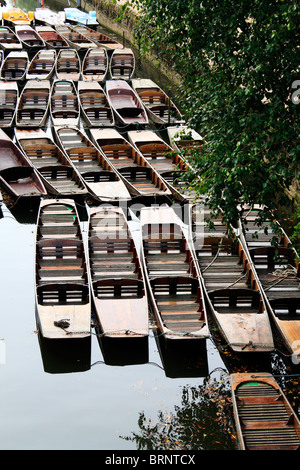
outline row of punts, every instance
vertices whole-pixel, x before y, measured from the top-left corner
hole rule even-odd
[[[77,9],[57,15],[41,7],[28,20],[17,20],[17,9],[3,16],[3,20],[14,25],[14,31],[6,25],[0,26],[1,65],[0,98],[0,185],[15,198],[40,198],[36,234],[35,273],[36,311],[40,333],[47,340],[83,339],[91,336],[91,318],[94,313],[100,337],[133,343],[149,336],[149,308],[154,314],[159,334],[167,344],[203,344],[210,336],[210,313],[226,345],[235,353],[265,354],[275,350],[274,328],[290,355],[298,360],[300,331],[299,258],[284,230],[274,219],[257,226],[261,206],[247,207],[244,218],[234,227],[224,223],[222,216],[217,217],[209,228],[205,220],[209,210],[205,200],[197,199],[182,182],[185,172],[192,169],[182,150],[203,146],[203,138],[184,124],[184,119],[170,98],[151,80],[133,78],[135,64],[133,52],[88,26],[95,24],[94,14],[88,19]],[[266,373],[230,374],[234,415],[240,449],[292,450],[299,449],[300,429],[299,420],[273,377]],[[134,235],[131,228],[132,214],[121,203],[140,198],[163,198],[166,204],[142,207],[137,215],[139,231]],[[77,198],[93,198],[92,206],[88,208],[88,229],[85,237],[77,208]],[[188,205],[188,221],[183,221],[171,205],[175,200]],[[166,125],[168,142],[148,125]],[[9,129],[15,125],[14,140],[2,128]],[[125,135],[117,130],[117,125],[127,126]],[[86,123],[87,131],[80,128],[81,119]],[[35,53],[30,62],[28,52]]]

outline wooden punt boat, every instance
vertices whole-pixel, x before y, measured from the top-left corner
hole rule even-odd
[[[135,148],[115,129],[95,129],[91,128],[90,132],[92,140],[97,146],[105,157],[122,178],[128,189],[133,196],[169,196],[171,193],[166,184],[159,175]]]
[[[67,41],[56,31],[55,31],[53,27],[44,25],[39,26],[37,25],[35,29],[45,42],[47,48],[50,49],[60,50],[61,49],[68,49],[69,45]]]
[[[132,49],[128,48],[117,49],[117,48],[113,51],[109,65],[110,75],[112,79],[122,79],[127,80],[131,79],[135,71],[135,57]]]
[[[36,255],[35,259],[36,273],[36,310],[40,333],[45,338],[52,339],[76,339],[88,337],[91,333],[91,310],[90,291],[88,279],[86,254],[78,215],[74,201],[66,199],[55,200],[47,199],[41,201],[38,217],[36,237]]]
[[[54,142],[52,136],[41,129],[26,130],[22,129],[16,129],[15,132],[16,141],[21,149],[38,172],[48,192],[57,197],[75,198],[79,196],[86,196],[88,192],[78,172],[60,148]]]
[[[88,127],[110,127],[115,125],[114,113],[108,102],[107,96],[99,83],[95,82],[79,81],[78,84],[78,95],[81,107],[83,117]]]
[[[2,17],[3,20],[13,26],[20,25],[30,25],[34,19],[34,12],[30,12],[26,13],[22,10],[19,8],[12,7],[14,8],[9,8],[8,10],[3,12]]]
[[[23,49],[30,51],[36,50],[38,49],[45,48],[46,46],[45,42],[37,32],[37,31],[30,26],[28,25],[18,25],[16,26],[15,27],[15,32],[17,36],[21,42],[23,47]]]
[[[69,8],[64,8],[65,15],[66,17],[66,21],[68,22],[90,26],[95,26],[99,25],[98,21],[96,19],[96,11],[93,11],[85,12],[75,8],[67,7]]]
[[[106,80],[106,92],[110,105],[114,111],[117,119],[120,124],[126,126],[132,124],[136,124],[145,125],[149,124],[147,113],[142,102],[138,96],[125,80],[115,80]]]
[[[140,215],[142,246],[142,255],[149,291],[149,296],[160,334],[167,340],[194,341],[198,339],[202,341],[209,336],[205,303],[201,283],[198,278],[193,251],[184,233],[179,219],[171,207],[163,206],[157,207],[142,207]]]
[[[190,223],[191,237],[196,256],[199,275],[203,282],[204,290],[210,310],[222,335],[226,342],[227,346],[237,353],[266,353],[274,350],[273,336],[267,310],[262,293],[256,281],[251,262],[240,240],[232,230],[225,225],[221,216],[213,218],[214,228],[209,227],[206,221],[209,216],[210,210],[205,204],[191,204],[190,211],[191,219]]]
[[[154,123],[159,124],[170,125],[179,124],[184,122],[183,116],[176,105],[164,91],[154,82],[150,79],[131,79],[131,86],[142,100],[150,118]]]
[[[34,13],[36,23],[38,23],[49,26],[63,25],[65,22],[65,12],[61,11],[59,12],[55,12],[45,7],[36,8],[36,9]]]
[[[82,65],[82,75],[83,81],[104,81],[106,77],[108,70],[108,57],[107,50],[98,46],[97,48],[92,48],[88,49],[83,60]]]
[[[183,125],[177,126],[167,126],[167,132],[170,144],[174,151],[179,152],[183,152],[184,156],[188,156],[189,151],[195,148],[202,148],[205,142],[201,135],[193,129],[187,126]]]
[[[85,37],[91,41],[96,44],[97,47],[104,47],[109,51],[113,50],[117,48],[122,48],[122,44],[110,37],[103,34],[103,33],[93,29],[85,25],[86,26],[80,25],[72,25],[72,29],[77,32],[81,34]]]
[[[56,52],[53,48],[52,50],[42,50],[38,51],[32,59],[28,66],[26,74],[26,79],[28,80],[32,79],[41,80],[50,80],[54,72],[56,63]]]
[[[53,81],[50,97],[50,113],[53,125],[56,126],[68,125],[72,126],[76,126],[79,124],[80,114],[80,108],[78,96],[76,88],[72,80],[61,80],[57,79]]]
[[[7,81],[23,81],[26,77],[26,73],[29,62],[28,53],[22,50],[23,51],[13,51],[9,52],[5,59],[3,61],[1,66],[0,75],[1,79]]]
[[[298,363],[300,359],[300,270],[299,255],[293,247],[290,240],[278,221],[269,219],[262,223],[262,225],[256,225],[262,206],[256,205],[248,209],[240,225],[241,239],[245,249],[252,262],[257,281],[261,288],[270,314],[274,324],[281,336],[289,353],[293,356],[293,360]],[[274,243],[272,240],[274,236]]]
[[[131,200],[130,195],[124,183],[107,160],[84,133],[78,127],[57,127],[55,130],[55,137],[58,144],[66,154],[81,176],[90,194],[97,200],[102,202],[109,201]]]
[[[126,218],[122,208],[110,206],[106,207],[102,206],[90,209],[89,236],[89,254],[91,281],[91,291],[94,302],[97,319],[99,323],[102,335],[106,337],[135,339],[148,336],[148,306],[146,286],[144,278],[143,270],[136,245]]]
[[[48,115],[49,103],[51,86],[49,80],[28,80],[24,87],[17,105],[16,116],[16,127],[29,127],[34,128],[43,126],[45,123]]]
[[[230,375],[232,401],[234,417],[239,445],[240,450],[274,450],[278,451],[285,450],[299,450],[300,446],[300,423],[297,416],[282,390],[271,374],[263,372],[264,373],[235,373]]]
[[[194,200],[195,196],[195,191],[189,188],[183,177],[187,170],[193,171],[189,164],[179,153],[175,153],[171,147],[156,133],[150,130],[142,130],[138,131],[128,131],[128,140],[134,145],[149,163],[157,171],[167,184],[175,198],[179,200]],[[195,179],[199,177],[195,173]]]
[[[22,44],[21,42],[12,29],[7,26],[0,26],[0,47],[3,51],[18,50],[22,50]]]
[[[6,134],[1,128],[0,130],[0,184],[9,194],[16,198],[37,197],[45,196],[47,193],[45,188],[39,176],[24,154]]]
[[[58,33],[65,38],[71,48],[78,50],[82,50],[97,47],[95,43],[91,41],[80,33],[76,31],[70,26],[66,24],[64,25],[57,25],[55,28]]]
[[[16,81],[7,81],[1,80],[0,83],[0,128],[9,128],[13,127],[16,111],[17,105],[19,98],[19,91],[18,86]]]
[[[60,80],[71,80],[75,82],[79,80],[81,76],[81,64],[80,59],[78,53],[75,49],[61,49],[58,53],[55,67],[56,71],[56,77]]]

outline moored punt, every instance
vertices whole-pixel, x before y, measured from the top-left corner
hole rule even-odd
[[[55,143],[50,135],[41,129],[28,130],[20,129],[15,130],[16,141],[31,163],[39,173],[48,192],[56,196],[70,198],[68,197],[86,196],[88,192],[79,174],[61,149]]]
[[[67,41],[56,31],[55,31],[53,27],[44,25],[40,25],[42,26],[36,26],[36,30],[45,42],[47,48],[50,49],[65,49],[69,48],[69,45]]]
[[[1,80],[0,83],[0,128],[9,128],[13,127],[14,120],[18,101],[19,97],[19,91],[18,86],[16,81],[5,81]]]
[[[36,23],[41,23],[48,26],[63,25],[65,21],[65,13],[63,12],[57,12],[57,13],[45,7],[36,8],[36,9],[34,13]]]
[[[8,10],[3,12],[2,17],[4,21],[14,26],[19,25],[30,25],[34,18],[34,12],[30,12],[26,13],[19,8],[9,8]]]
[[[41,335],[45,338],[52,339],[78,339],[90,336],[91,330],[91,305],[87,269],[87,262],[84,244],[78,215],[74,201],[66,199],[50,200],[41,200],[37,222],[35,270],[36,280],[36,304],[37,318]]]
[[[65,50],[63,49],[58,52],[55,68],[57,78],[61,80],[71,80],[75,82],[79,80],[81,75],[81,64],[80,59],[78,53],[75,49],[67,49]]]
[[[38,197],[45,196],[47,193],[45,188],[40,178],[35,170],[23,153],[6,134],[1,128],[0,130],[0,183],[8,193],[17,198],[30,197]]]
[[[66,25],[57,25],[55,28],[58,33],[65,38],[71,48],[78,50],[88,49],[93,47],[97,47],[95,43],[91,41],[80,33],[71,28],[71,26],[64,24]]]
[[[5,51],[14,50],[21,50],[22,48],[22,43],[13,31],[13,30],[8,27],[8,26],[0,26],[0,48]]]
[[[66,154],[81,176],[90,194],[97,200],[102,202],[107,201],[131,200],[130,195],[124,183],[108,161],[82,131],[76,127],[57,127],[55,130],[55,137],[57,142]]]
[[[232,401],[234,417],[239,445],[240,450],[299,450],[300,446],[300,423],[297,416],[282,390],[271,374],[265,372],[261,373],[235,373],[230,375]]]
[[[257,281],[261,288],[270,314],[274,324],[282,338],[289,352],[297,363],[300,359],[300,268],[299,257],[286,233],[277,221],[269,219],[260,224],[258,221],[260,212],[263,208],[259,204],[251,208],[245,208],[246,213],[240,225],[241,239],[246,251],[252,262]]]
[[[29,62],[28,53],[22,50],[23,51],[11,51],[2,62],[0,73],[1,80],[12,81],[23,81],[26,77],[26,73]]]
[[[111,128],[97,129],[90,128],[90,132],[92,140],[97,146],[105,157],[122,178],[128,189],[133,196],[170,196],[171,193],[166,184],[158,174],[136,149],[116,130]]]
[[[274,350],[274,343],[268,314],[263,295],[255,278],[251,262],[239,239],[233,230],[224,223],[222,216],[214,217],[213,222],[214,226],[210,227],[206,221],[211,210],[204,204],[190,204],[190,226],[199,274],[203,282],[204,290],[211,312],[228,347],[238,353],[266,353]]]
[[[50,113],[53,125],[56,126],[61,126],[66,125],[75,126],[79,124],[80,114],[80,109],[78,95],[73,80],[61,80],[57,79],[53,81],[50,97]]]
[[[142,207],[140,215],[142,250],[142,254],[149,290],[149,296],[160,334],[164,336],[165,340],[195,341],[199,340],[204,341],[209,335],[205,302],[201,283],[198,278],[192,249],[182,229],[180,220],[171,207],[163,206],[157,207]]]
[[[52,76],[55,69],[56,61],[56,52],[53,48],[53,50],[41,50],[36,53],[29,64],[26,74],[26,80],[34,79],[45,80],[49,80]]]
[[[67,7],[69,8],[64,8],[64,10],[66,17],[66,21],[77,24],[80,24],[90,26],[96,26],[99,24],[96,18],[96,11],[93,11],[85,12],[75,8]]]
[[[82,63],[82,77],[84,81],[101,81],[105,80],[108,70],[108,57],[106,49],[102,48],[89,48],[86,53]]]
[[[187,126],[183,125],[177,126],[167,126],[167,132],[170,144],[174,151],[179,152],[183,152],[185,157],[189,156],[189,151],[191,151],[195,148],[201,149],[205,143],[203,138],[198,132],[191,128]]]
[[[106,93],[110,104],[116,115],[118,122],[122,125],[138,124],[143,125],[149,124],[147,113],[142,102],[138,96],[125,80],[115,80],[106,80]]]
[[[39,127],[45,124],[48,114],[51,85],[49,80],[28,80],[24,87],[17,105],[16,116],[16,127]]]
[[[113,52],[111,58],[109,66],[110,74],[112,79],[122,79],[127,80],[131,79],[134,73],[135,69],[135,57],[132,49],[128,48],[117,49],[116,47]]]
[[[155,83],[150,79],[132,79],[131,82],[132,87],[136,92],[143,102],[151,120],[157,124],[164,124],[166,125],[183,123],[184,121],[183,117],[178,108],[166,93]]]
[[[195,196],[195,191],[190,190],[183,178],[184,175],[188,169],[192,172],[192,169],[189,165],[179,153],[174,152],[172,148],[156,133],[150,130],[140,130],[138,131],[129,131],[128,134],[129,141],[135,146],[148,162],[164,180],[167,184],[175,198],[181,200],[193,200]],[[195,179],[198,177],[195,174]]]
[[[73,30],[78,32],[97,45],[97,47],[104,47],[109,51],[113,50],[117,48],[122,48],[122,44],[111,38],[98,31],[88,27],[89,26],[77,25],[73,25],[72,28]]]
[[[16,26],[15,27],[15,32],[17,36],[21,42],[23,47],[23,49],[31,51],[43,48],[46,46],[44,41],[34,28],[28,25],[18,25]]]
[[[78,81],[78,95],[81,107],[83,117],[89,128],[90,127],[107,127],[114,126],[115,124],[114,114],[108,102],[107,97],[101,85],[97,82]]]
[[[114,338],[126,338],[130,341],[139,338],[148,336],[148,309],[147,294],[143,271],[137,248],[126,218],[122,208],[110,206],[90,209],[89,234],[89,254],[92,296],[93,296],[96,314],[101,330],[102,336]]]

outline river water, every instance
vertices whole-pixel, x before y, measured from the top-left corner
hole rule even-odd
[[[0,398],[0,450],[99,450],[176,449],[196,451],[200,449],[235,449],[234,431],[227,422],[227,412],[221,417],[216,414],[226,408],[217,401],[226,396],[219,388],[227,376],[227,372],[249,370],[249,363],[221,354],[212,339],[208,339],[203,350],[194,349],[175,351],[165,350],[158,340],[154,322],[149,318],[150,332],[148,344],[133,352],[126,347],[114,345],[112,349],[99,341],[93,328],[90,341],[72,350],[62,346],[47,348],[38,336],[35,319],[34,270],[36,206],[25,207],[3,204],[0,222],[1,296],[0,331],[0,373],[1,377]],[[17,6],[27,11],[35,9],[35,1],[19,1]],[[278,358],[268,357],[266,368],[279,370]],[[87,225],[84,221],[82,227],[86,235]],[[138,226],[132,224],[133,230],[138,230]],[[259,369],[266,370],[260,362]]]

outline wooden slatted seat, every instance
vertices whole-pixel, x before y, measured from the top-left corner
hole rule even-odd
[[[42,285],[37,287],[37,294],[39,301],[42,305],[65,305],[69,303],[74,304],[87,304],[89,301],[89,289],[87,285],[78,284],[74,283],[53,283],[51,284]]]
[[[214,306],[215,310],[219,313],[224,314],[247,313],[251,313],[256,314],[261,311],[262,306],[260,300],[260,295],[258,291],[254,291],[249,289],[222,289],[216,290],[209,292],[209,296]]]
[[[118,279],[112,278],[114,279],[106,279],[93,282],[95,292],[98,299],[103,299],[112,298],[116,299],[127,298],[141,298],[145,295],[144,290],[144,284],[142,280],[138,279],[134,279],[122,278]]]

